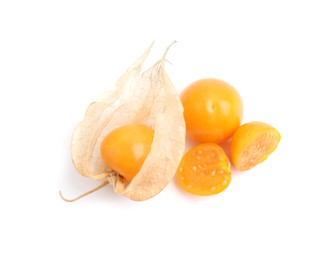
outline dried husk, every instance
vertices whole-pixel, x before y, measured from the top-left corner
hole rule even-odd
[[[96,180],[107,181],[113,186],[115,192],[134,200],[146,200],[158,194],[169,182],[175,174],[185,148],[185,124],[183,114],[183,108],[177,92],[164,69],[165,57],[170,45],[160,61],[144,72],[141,71],[143,63],[149,54],[153,43],[147,50],[117,81],[115,91],[105,93],[89,106],[83,119],[76,128],[73,134],[71,148],[71,152],[73,163],[80,174]],[[103,139],[108,133],[118,127],[134,123],[146,124],[154,129],[154,137],[150,152],[140,170],[130,183],[126,183],[122,177],[104,164],[100,155],[100,146]]]

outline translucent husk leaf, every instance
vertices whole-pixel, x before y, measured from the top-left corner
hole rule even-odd
[[[150,52],[152,45],[146,51],[117,81],[115,91],[105,93],[89,106],[84,117],[75,130],[72,137],[71,152],[73,163],[80,174],[103,182],[108,181],[113,187],[115,192],[134,200],[146,200],[158,194],[169,182],[175,174],[184,151],[185,143],[185,124],[183,116],[183,108],[177,92],[164,69],[165,57],[170,45],[160,61],[147,70],[141,73],[142,65]],[[100,145],[104,137],[111,131],[118,127],[134,123],[146,124],[154,129],[154,138],[150,152],[140,170],[130,183],[126,183],[122,177],[104,164],[100,155]]]

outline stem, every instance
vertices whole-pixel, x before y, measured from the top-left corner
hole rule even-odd
[[[72,199],[68,199],[63,196],[61,190],[59,192],[60,197],[65,201],[68,202],[73,202],[78,200],[98,190],[109,184],[109,181],[104,181],[104,182],[100,184],[100,185],[93,189],[84,193],[77,197]]]

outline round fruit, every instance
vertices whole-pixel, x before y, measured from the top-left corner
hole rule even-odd
[[[132,124],[130,125],[126,125],[118,128],[109,133],[104,139],[101,145],[101,155],[103,160],[105,164],[111,168],[117,173],[124,177],[129,183],[134,176],[138,173],[150,151],[151,146],[153,141],[154,131],[149,127],[144,125],[138,124]]]
[[[220,143],[228,140],[239,126],[242,118],[243,107],[241,98],[237,90],[227,83],[221,80],[209,78],[199,80],[188,86],[181,94],[181,99],[184,109],[184,115],[186,123],[187,134],[190,139],[200,142],[211,142]]]

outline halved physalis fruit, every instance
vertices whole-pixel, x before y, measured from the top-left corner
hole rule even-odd
[[[232,161],[234,165],[238,170],[243,171],[248,170],[260,163],[264,161],[276,148],[281,138],[280,133],[273,127],[265,123],[261,122],[251,122],[243,125],[239,127],[233,136],[231,143],[231,155]]]
[[[231,181],[231,170],[230,163],[223,149],[215,143],[205,143],[196,146],[189,150],[183,157],[178,168],[177,177],[178,181],[182,188],[191,193],[203,196],[213,195],[221,192],[227,188]]]

